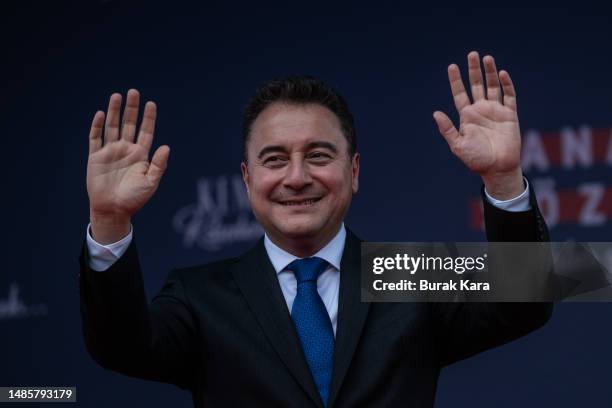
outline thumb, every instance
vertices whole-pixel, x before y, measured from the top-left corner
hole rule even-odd
[[[170,149],[167,145],[163,145],[158,148],[155,152],[151,160],[151,162],[146,174],[146,178],[147,177],[151,183],[158,184],[167,167]]]
[[[436,111],[433,115],[435,121],[436,121],[440,134],[444,137],[448,144],[451,149],[454,147],[460,137],[459,133],[455,127],[452,122],[446,114],[440,111]]]

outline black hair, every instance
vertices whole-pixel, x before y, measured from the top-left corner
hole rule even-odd
[[[246,106],[243,117],[243,153],[244,161],[247,162],[247,145],[249,141],[251,128],[258,115],[270,105],[276,102],[295,104],[318,104],[327,108],[336,115],[339,120],[343,134],[347,140],[349,157],[353,157],[357,150],[357,143],[353,117],[344,98],[335,90],[323,81],[310,76],[290,76],[271,80],[261,85],[257,90]]]

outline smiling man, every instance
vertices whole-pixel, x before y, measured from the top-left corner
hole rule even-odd
[[[268,82],[257,90],[244,115],[244,156],[241,171],[254,214],[266,233],[249,252],[231,259],[172,271],[160,293],[147,304],[130,218],[152,197],[166,168],[170,148],[161,145],[148,162],[157,108],[151,101],[145,105],[142,124],[136,139],[139,94],[134,89],[128,92],[122,127],[119,120],[122,95],[112,94],[107,115],[98,111],[92,125],[87,175],[91,222],[80,258],[81,313],[87,350],[101,366],[127,375],[174,384],[192,393],[195,407],[363,407],[432,407],[440,369],[448,364],[509,341],[540,327],[550,316],[549,304],[407,303],[365,303],[360,301],[360,239],[342,223],[358,187],[359,162],[353,118],[344,99],[324,82],[308,77],[291,77]],[[477,52],[468,55],[472,101],[468,96],[456,65],[449,66],[449,81],[460,119],[459,131],[442,111],[433,115],[452,152],[484,180],[483,197],[487,235],[490,241],[543,241],[549,239],[535,199],[520,170],[520,136],[514,88],[507,72],[497,72],[492,56],[484,57],[485,84]]]
[[[245,161],[240,165],[253,212],[271,241],[298,257],[307,257],[318,251],[336,235],[349,207],[352,195],[358,191],[359,154],[355,152],[354,134],[350,145],[343,133],[339,119],[330,109],[320,104],[311,102],[298,104],[289,100],[281,100],[271,104],[260,113],[245,133]],[[308,86],[324,86],[315,81],[303,78],[285,80]],[[282,87],[284,81],[279,81],[277,86]],[[274,87],[274,82],[267,87]]]

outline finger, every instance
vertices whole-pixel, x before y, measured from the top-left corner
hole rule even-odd
[[[499,72],[499,76],[503,91],[504,94],[503,99],[503,104],[509,107],[516,112],[517,109],[516,94],[514,86],[511,78],[508,72],[504,70]]]
[[[93,118],[89,135],[89,153],[90,155],[101,149],[102,145],[102,133],[105,115],[103,111],[97,111]]]
[[[155,152],[153,156],[149,167],[147,171],[146,176],[151,183],[158,184],[167,167],[170,150],[167,145],[163,145],[158,148]]]
[[[122,98],[121,94],[115,93],[110,97],[104,132],[104,143],[112,142],[118,140],[119,134],[119,121],[121,104]]]
[[[439,111],[435,111],[433,115],[434,119],[436,122],[440,133],[445,139],[452,150],[459,140],[461,136],[455,127],[450,119],[445,113]]]
[[[487,94],[486,96],[488,100],[495,101],[502,103],[502,97],[500,83],[494,57],[487,55],[483,59],[487,89]]]
[[[482,99],[485,99],[485,93],[484,86],[480,64],[479,55],[476,51],[473,51],[468,54],[468,67],[469,77],[471,88],[472,97],[475,102]]]
[[[130,89],[127,94],[125,107],[123,117],[123,122],[121,130],[121,138],[129,142],[133,142],[135,137],[136,131],[136,127],[138,115],[139,99],[139,92],[134,89]]]
[[[147,152],[150,150],[152,143],[154,133],[156,117],[156,103],[149,101],[145,105],[142,122],[141,124],[137,142],[139,144],[145,148]]]
[[[459,68],[456,64],[451,64],[448,68],[448,76],[455,105],[458,112],[459,112],[466,106],[470,105],[470,100],[464,86]]]

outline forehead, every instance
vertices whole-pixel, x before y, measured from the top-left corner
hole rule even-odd
[[[258,150],[268,144],[280,144],[288,146],[303,146],[314,139],[327,141],[336,145],[339,149],[345,146],[346,141],[342,132],[339,120],[335,114],[327,108],[318,104],[306,104],[302,105],[282,103],[276,103],[272,104],[262,111],[252,125],[249,141],[249,150],[256,149]]]

